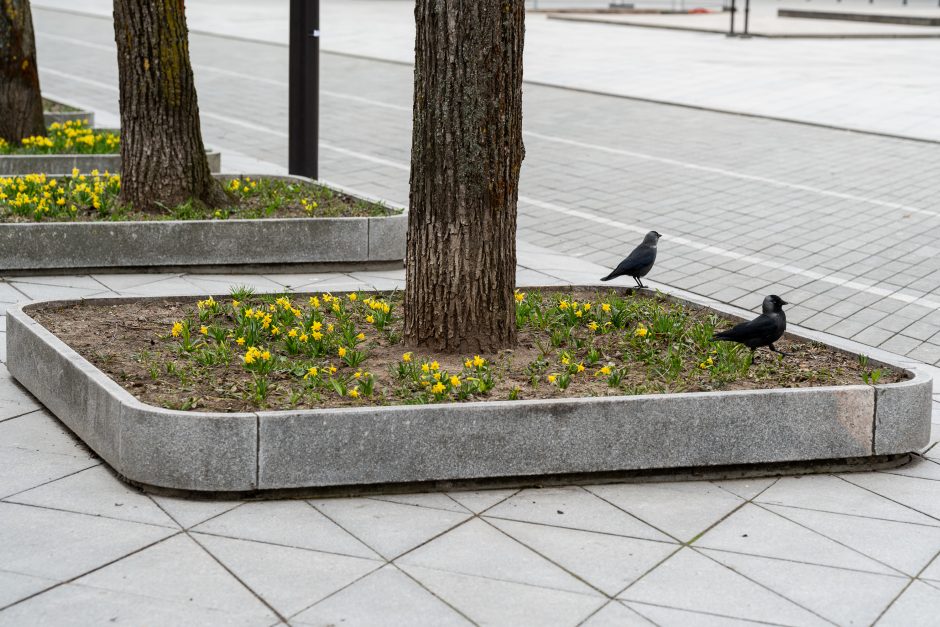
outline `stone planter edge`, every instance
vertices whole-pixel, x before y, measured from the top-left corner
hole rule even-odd
[[[419,482],[823,460],[906,453],[926,445],[929,439],[932,381],[926,370],[894,364],[911,372],[913,378],[897,384],[863,385],[569,399],[235,413],[231,414],[174,411],[143,404],[30,317],[22,304],[7,310],[7,366],[13,376],[124,477],[138,484],[195,492],[233,492]]]
[[[402,213],[390,216],[338,218],[294,218],[129,222],[52,222],[0,224],[0,271],[43,270],[85,268],[185,267],[266,264],[390,262],[403,260],[407,230],[407,214],[405,208],[338,185],[318,181],[338,192],[377,202]],[[305,177],[268,177],[313,182]],[[219,177],[239,176],[226,174]]]

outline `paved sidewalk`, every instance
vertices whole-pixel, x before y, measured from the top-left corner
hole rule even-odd
[[[547,20],[546,14],[528,13],[526,27],[525,80],[598,92],[887,133],[940,140],[940,75],[935,68],[937,40],[805,40],[729,39],[722,35]],[[409,0],[321,0],[322,47],[327,51],[412,63],[414,42],[413,3]],[[287,0],[250,1],[197,0],[186,3],[191,29],[287,44]],[[54,6],[111,16],[110,0],[38,0],[33,7]],[[757,13],[766,5],[777,7],[779,2],[754,1]],[[917,6],[936,8],[936,3],[918,2]]]
[[[571,486],[308,500],[202,501],[146,495],[120,482],[108,468],[13,380],[0,362],[0,626],[129,624],[256,625],[663,625],[929,625],[940,610],[940,458],[932,448],[940,434],[940,402],[936,402],[933,445],[906,467],[886,471],[762,479]],[[147,274],[6,277],[0,280],[0,301],[124,295],[204,295],[247,284],[261,290],[335,290],[401,287],[403,270],[359,273],[236,275]],[[518,282],[523,285],[594,282],[601,267],[520,243]]]

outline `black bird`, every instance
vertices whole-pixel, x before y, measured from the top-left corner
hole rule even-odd
[[[600,280],[608,281],[614,278],[627,275],[634,278],[639,288],[645,288],[640,279],[648,274],[655,262],[657,251],[657,243],[661,235],[655,231],[650,231],[645,237],[642,243],[636,248],[607,276]]]
[[[774,348],[774,343],[782,337],[786,328],[786,318],[782,306],[788,304],[776,295],[769,295],[763,300],[762,309],[762,314],[750,321],[741,323],[727,330],[714,334],[712,340],[718,340],[738,342],[750,348],[753,354],[756,349],[765,345],[772,351],[784,355],[788,354]]]

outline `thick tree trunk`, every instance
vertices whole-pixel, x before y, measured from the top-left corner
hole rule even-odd
[[[522,61],[524,30],[524,1],[516,0],[417,0],[414,112],[408,240],[406,256],[405,340],[416,347],[447,352],[488,352],[514,345],[516,338],[514,290],[516,257],[515,240],[519,172],[524,155],[522,136]]]
[[[160,212],[165,208],[194,198],[210,206],[219,206],[227,200],[219,183],[212,178],[206,157],[201,133],[197,99],[189,53],[183,0],[114,0],[114,23],[119,65],[122,175],[122,199],[142,211]]]
[[[0,0],[0,138],[10,143],[19,143],[23,138],[35,135],[45,135],[41,94],[36,59],[35,42],[29,0]]]

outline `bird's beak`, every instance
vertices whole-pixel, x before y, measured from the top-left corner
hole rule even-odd
[[[782,301],[781,299],[782,304],[785,305],[789,305],[790,303],[786,301]]]

